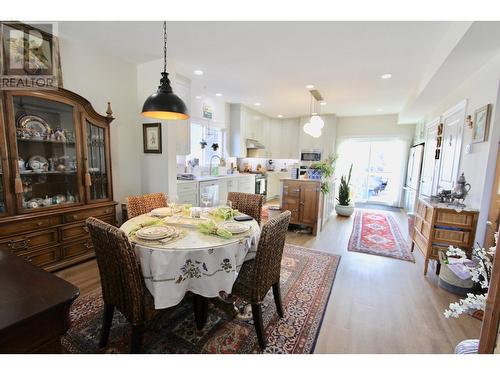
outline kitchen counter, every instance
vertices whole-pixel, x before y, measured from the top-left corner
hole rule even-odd
[[[177,182],[178,184],[203,181],[207,181],[223,179],[230,178],[235,178],[247,176],[253,174],[247,173],[239,173],[237,174],[231,174],[225,175],[211,176],[207,175],[203,176],[197,176],[195,179],[191,180],[179,180],[178,178]]]

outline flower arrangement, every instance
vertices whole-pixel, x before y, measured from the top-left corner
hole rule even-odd
[[[477,310],[485,311],[486,300],[491,276],[493,255],[494,256],[498,239],[498,231],[495,235],[495,245],[487,249],[477,247],[472,250],[472,265],[468,265],[466,253],[461,249],[450,246],[446,254],[448,256],[458,258],[463,261],[465,266],[470,274],[473,281],[477,283],[483,292],[482,294],[467,293],[467,297],[449,305],[449,309],[445,310],[444,314],[446,318],[458,318],[461,314]]]

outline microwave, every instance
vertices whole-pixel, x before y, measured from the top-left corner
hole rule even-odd
[[[304,162],[311,162],[320,161],[321,159],[321,153],[320,151],[312,150],[310,151],[302,151],[301,154],[301,161]]]

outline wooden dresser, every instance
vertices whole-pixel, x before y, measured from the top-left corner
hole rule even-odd
[[[321,223],[322,202],[321,181],[315,180],[281,179],[282,190],[281,199],[281,207],[282,211],[289,210],[291,214],[290,224],[299,224],[312,227],[312,231],[313,235],[317,235],[318,227]]]
[[[479,212],[476,210],[466,208],[459,212],[452,207],[448,207],[444,204],[436,203],[432,202],[428,199],[420,198],[417,203],[414,230],[412,236],[412,251],[415,244],[425,256],[424,276],[427,274],[429,259],[438,260],[440,251],[446,251],[450,245],[460,248],[470,254],[474,243],[476,228]],[[439,263],[435,270],[439,273]]]
[[[85,221],[90,215],[115,225],[115,204],[113,200],[110,145],[110,124],[113,119],[109,103],[106,117],[98,114],[87,100],[73,92],[58,87],[58,89],[37,91],[33,90],[5,91],[0,92],[0,251],[10,252],[21,257],[35,265],[51,271],[91,258],[94,254],[91,241],[85,226]]]

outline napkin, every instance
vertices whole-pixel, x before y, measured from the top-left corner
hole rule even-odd
[[[212,220],[202,223],[198,224],[198,229],[201,233],[209,235],[213,235],[228,239],[232,237],[232,233],[225,229],[218,227],[216,223]]]
[[[135,226],[129,231],[128,235],[130,236],[135,235],[136,232],[140,229],[144,227],[155,226],[159,226],[164,225],[164,222],[160,219],[150,219],[152,220],[148,220],[141,224]]]

